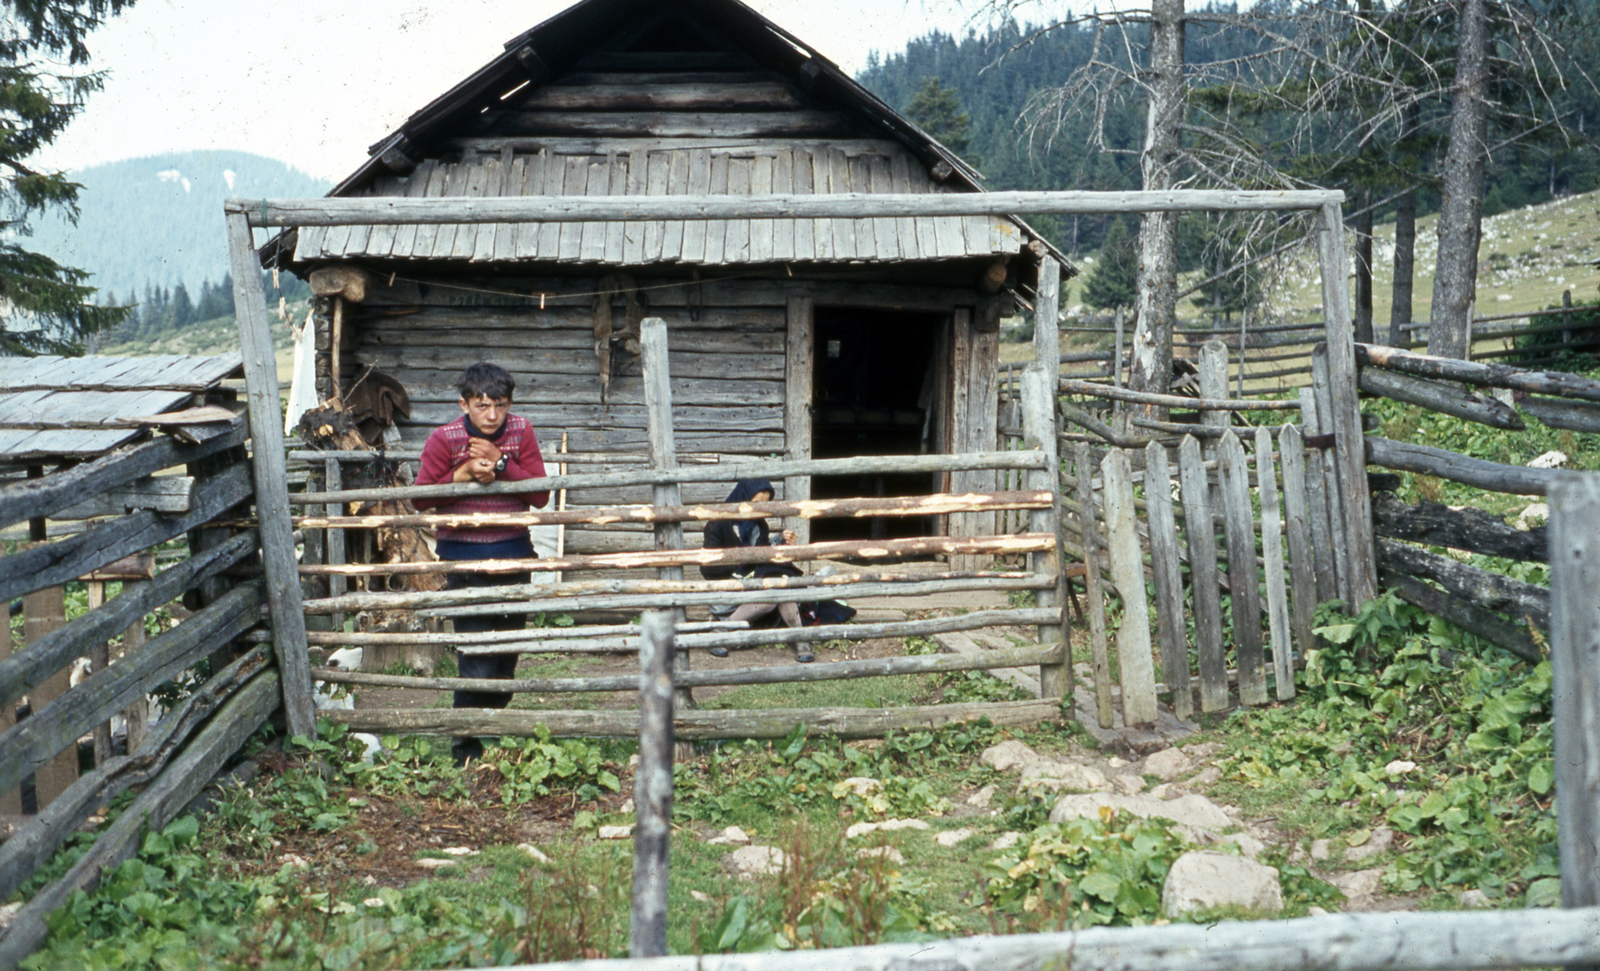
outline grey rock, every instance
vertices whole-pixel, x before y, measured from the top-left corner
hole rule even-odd
[[[1483,891],[1476,889],[1471,889],[1462,892],[1458,897],[1458,906],[1462,909],[1486,909],[1491,907],[1492,903],[1487,895]]]
[[[1141,777],[1134,775],[1119,775],[1114,778],[1113,783],[1116,789],[1126,795],[1136,795],[1142,792],[1145,786],[1145,782]]]
[[[1016,845],[1022,838],[1022,833],[1014,831],[1009,831],[1002,834],[989,844],[988,849],[999,851],[1008,849]]]
[[[1231,827],[1236,823],[1219,806],[1202,796],[1192,794],[1171,800],[1160,800],[1145,794],[1130,796],[1107,793],[1062,796],[1050,812],[1049,821],[1058,822],[1081,817],[1098,818],[1102,808],[1124,811],[1143,818],[1165,818],[1179,824],[1215,831]]]
[[[1034,791],[1042,789],[1052,791],[1066,789],[1083,792],[1095,792],[1108,788],[1109,784],[1103,773],[1091,766],[1042,758],[1025,766],[1019,784],[1018,791]]]
[[[1028,765],[1039,761],[1042,757],[1023,742],[1013,740],[1008,740],[984,750],[979,758],[982,763],[1002,772],[1024,768]]]
[[[1222,771],[1215,766],[1206,766],[1188,780],[1187,784],[1193,787],[1201,787],[1213,785],[1222,779]]]
[[[1185,853],[1175,861],[1166,878],[1162,898],[1163,914],[1172,917],[1211,907],[1236,906],[1263,913],[1277,913],[1283,906],[1278,870],[1242,857],[1202,850]]]
[[[967,798],[966,803],[970,806],[977,808],[987,808],[989,805],[996,791],[996,786],[989,785],[981,788]]]
[[[1174,781],[1192,770],[1196,763],[1183,751],[1174,747],[1155,752],[1144,759],[1142,769],[1143,774],[1154,775],[1166,782]]]
[[[786,861],[783,851],[775,847],[758,845],[742,846],[727,856],[727,865],[736,876],[747,879],[753,878],[757,876],[780,873]]]
[[[1379,828],[1373,830],[1366,841],[1359,845],[1348,848],[1345,852],[1345,858],[1354,861],[1360,861],[1389,850],[1393,845],[1395,834],[1393,830],[1385,828]]]
[[[1358,898],[1375,896],[1380,889],[1381,867],[1335,874],[1329,879],[1329,883],[1341,890],[1349,900],[1354,901]]]
[[[1310,850],[1311,860],[1320,862],[1329,860],[1331,857],[1331,851],[1332,845],[1330,840],[1326,839],[1319,839],[1312,842]]]

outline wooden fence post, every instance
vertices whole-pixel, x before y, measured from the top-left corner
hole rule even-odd
[[[814,367],[814,298],[809,296],[792,296],[787,299],[786,312],[785,421],[785,438],[786,458],[792,462],[811,459],[813,434],[812,406]],[[808,476],[796,476],[785,479],[784,497],[790,501],[811,499],[812,478]],[[792,521],[798,544],[810,543],[810,519],[796,518]]]
[[[246,381],[255,497],[275,652],[280,670],[285,715],[290,734],[315,738],[316,729],[309,661],[306,651],[305,621],[290,518],[283,438],[283,413],[261,275],[247,214],[229,213],[227,221],[236,315]]]
[[[673,800],[674,704],[673,672],[674,620],[672,611],[649,611],[641,617],[639,762],[635,784],[636,813],[630,942],[630,957],[664,956],[667,952],[667,918],[671,821]]]
[[[1256,427],[1255,454],[1261,512],[1261,530],[1265,578],[1268,600],[1267,610],[1277,699],[1290,700],[1295,694],[1289,635],[1289,609],[1282,541],[1282,528],[1271,433],[1264,427]]]
[[[1222,500],[1226,522],[1226,538],[1232,626],[1237,666],[1240,702],[1246,705],[1265,705],[1267,697],[1263,664],[1261,610],[1255,558],[1255,536],[1246,460],[1239,438],[1230,430],[1223,435],[1219,452],[1222,475]]]
[[[672,422],[670,376],[668,357],[667,327],[664,319],[652,317],[641,321],[640,341],[648,442],[652,467],[658,470],[677,469],[674,428]],[[656,550],[683,550],[683,528],[680,522],[657,523],[654,527]],[[681,489],[677,482],[653,485],[653,502],[657,507],[681,505]],[[658,578],[662,580],[683,580],[682,566],[658,567]],[[679,689],[678,702],[685,708],[692,708],[694,703],[689,688]],[[676,660],[677,669],[686,671],[691,667],[688,653],[683,651]],[[674,621],[685,620],[682,608],[672,610]]]
[[[1145,490],[1162,662],[1163,677],[1171,692],[1173,711],[1178,718],[1187,720],[1193,712],[1193,695],[1191,687],[1176,523],[1172,505],[1171,478],[1166,447],[1153,441],[1146,449],[1146,467]]]
[[[1323,472],[1324,491],[1329,511],[1329,535],[1338,594],[1353,611],[1357,608],[1349,552],[1351,510],[1338,472],[1337,429],[1332,417],[1335,408],[1331,377],[1325,345],[1318,345],[1312,352],[1312,391],[1316,399],[1319,437],[1318,454]]]
[[[1155,724],[1157,709],[1145,584],[1132,490],[1128,453],[1123,449],[1113,448],[1101,464],[1112,579],[1123,601],[1123,615],[1117,638],[1123,718],[1127,726]]]
[[[1022,376],[1022,402],[1026,445],[1047,455],[1045,469],[1029,470],[1028,487],[1041,491],[1048,490],[1052,497],[1052,508],[1030,511],[1030,529],[1035,532],[1047,532],[1056,537],[1056,549],[1030,554],[1033,572],[1056,577],[1056,586],[1038,590],[1038,606],[1056,611],[1057,619],[1054,623],[1038,626],[1038,644],[1061,644],[1060,663],[1040,665],[1041,698],[1066,698],[1070,696],[1070,649],[1064,615],[1065,599],[1063,560],[1061,548],[1060,489],[1060,464],[1057,444],[1055,414],[1056,389],[1053,372],[1037,362],[1025,370]]]
[[[1570,908],[1600,905],[1600,694],[1600,599],[1594,596],[1600,580],[1600,475],[1589,474],[1552,484],[1550,491],[1551,645],[1554,747],[1562,905]]]
[[[1100,727],[1109,729],[1114,726],[1114,719],[1104,603],[1104,594],[1100,578],[1098,533],[1092,484],[1093,469],[1088,442],[1077,442],[1075,448],[1075,462],[1082,545],[1084,549],[1086,606],[1091,643],[1091,659],[1095,688],[1097,720]]]
[[[1202,712],[1225,711],[1230,704],[1222,633],[1218,566],[1213,508],[1199,443],[1193,436],[1186,435],[1180,446],[1181,493],[1185,515],[1185,530],[1191,573]]]
[[[1317,599],[1313,568],[1304,462],[1304,450],[1300,433],[1294,425],[1285,423],[1280,430],[1279,445],[1283,469],[1283,506],[1287,529],[1292,589],[1291,606],[1291,627],[1294,645],[1303,659],[1314,646],[1313,624]]]
[[[1320,602],[1338,599],[1337,570],[1334,558],[1330,522],[1331,514],[1325,471],[1324,457],[1320,449],[1314,449],[1304,471],[1312,548],[1311,561],[1315,574],[1316,601]],[[1315,392],[1309,387],[1301,387],[1299,393],[1304,433],[1303,446],[1308,449],[1314,448],[1304,440],[1316,438],[1320,433],[1320,416],[1316,406]]]
[[[1035,305],[1035,324],[1033,342],[1035,363],[1046,367],[1053,392],[1060,369],[1059,358],[1060,337],[1059,332],[1060,263],[1047,256],[1040,260]]]
[[[1198,380],[1200,398],[1205,399],[1224,399],[1228,398],[1227,373],[1229,357],[1227,346],[1221,341],[1213,339],[1204,343],[1200,351]],[[1202,410],[1200,414],[1202,426],[1219,430],[1229,427],[1232,416],[1226,411]],[[1208,437],[1204,451],[1209,458],[1216,455],[1216,439]]]

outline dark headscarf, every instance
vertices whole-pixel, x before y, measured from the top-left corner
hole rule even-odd
[[[765,491],[775,495],[775,491],[770,481],[766,479],[745,479],[738,482],[725,500],[728,504],[751,502],[757,493]],[[753,545],[758,534],[762,520],[758,519],[734,521],[734,527],[742,546]]]

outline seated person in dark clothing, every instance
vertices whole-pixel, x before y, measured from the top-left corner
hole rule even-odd
[[[772,538],[765,518],[742,520],[716,520],[708,523],[704,531],[703,547],[709,549],[776,545],[781,542],[794,543],[796,536],[792,530],[783,530],[779,539]],[[802,572],[791,564],[768,564],[709,566],[700,567],[701,576],[709,580],[755,577],[799,576]],[[754,603],[741,605],[728,616],[730,620],[751,622],[766,617],[776,610],[785,625],[794,629],[802,626],[798,604],[791,602],[776,603]],[[748,479],[739,481],[725,501],[729,503],[766,502],[773,500],[774,490],[768,479]],[[808,644],[796,644],[797,660],[801,663],[809,663],[815,659]],[[728,656],[727,648],[715,647],[709,650],[714,657]]]
[[[515,381],[504,368],[487,362],[469,366],[458,380],[459,405],[464,415],[432,431],[423,449],[416,484],[512,481],[545,477],[545,470],[535,431],[525,418],[510,413]],[[439,527],[436,532],[437,554],[441,560],[531,559],[535,556],[527,526],[497,526],[474,528]],[[472,495],[450,499],[415,499],[418,509],[432,508],[441,513],[514,513],[547,505],[548,491],[521,494]],[[458,654],[460,677],[509,680],[514,675],[518,654]],[[456,617],[453,627],[459,633],[522,629],[526,623],[526,614]],[[530,572],[508,573],[449,573],[447,590],[530,582]],[[505,708],[512,698],[509,692],[455,691],[454,708]],[[481,740],[463,737],[452,745],[458,763],[482,755]]]

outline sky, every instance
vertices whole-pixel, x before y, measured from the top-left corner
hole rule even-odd
[[[502,52],[504,42],[568,6],[567,0],[283,0],[268,4],[211,0],[142,0],[89,37],[95,68],[109,72],[104,90],[91,96],[84,112],[37,161],[44,166],[71,169],[128,158],[194,149],[238,149],[287,160],[310,174],[337,181],[365,161],[367,147],[395,129],[405,118]],[[746,0],[758,11],[804,40],[852,74],[863,68],[870,52],[894,53],[910,39],[935,29],[962,33],[986,7],[978,0]]]

